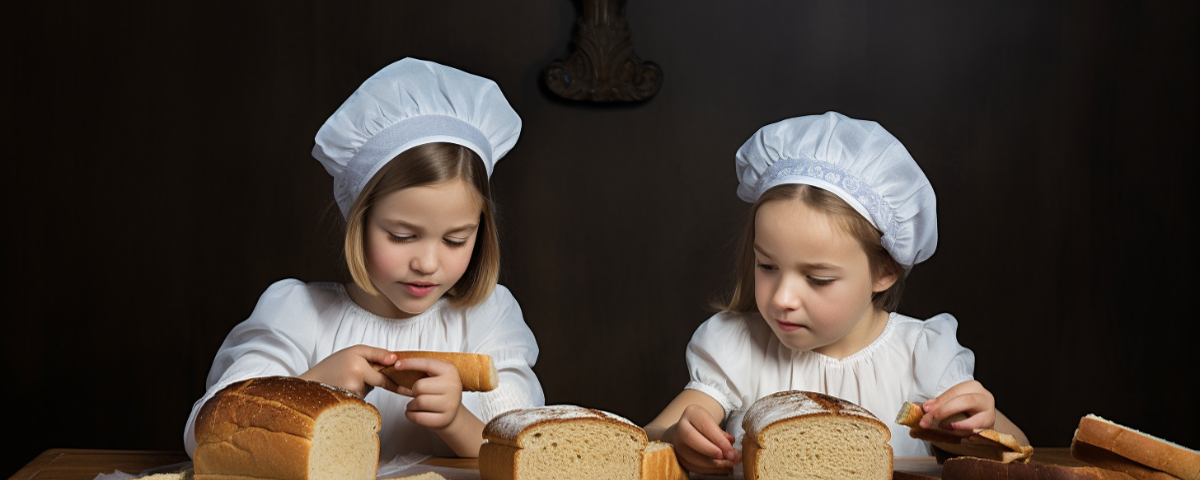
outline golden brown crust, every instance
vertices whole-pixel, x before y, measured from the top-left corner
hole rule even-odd
[[[490,442],[486,442],[481,445],[479,456],[479,464],[481,480],[515,480],[516,472],[516,464],[520,449],[512,446],[498,444]]]
[[[757,465],[761,448],[755,439],[748,435],[743,436],[742,452],[743,466],[743,473],[746,480],[757,480]]]
[[[1200,453],[1180,446],[1173,445],[1129,428],[1090,415],[1082,418],[1075,435],[1077,440],[1110,452],[1152,469],[1161,471],[1185,480],[1200,480]]]
[[[511,410],[495,417],[484,426],[483,438],[489,442],[521,448],[520,440],[530,429],[540,425],[557,423],[582,421],[597,422],[618,426],[627,430],[645,445],[649,442],[644,430],[637,426],[608,412],[569,405],[555,405]]]
[[[1071,444],[1070,450],[1072,457],[1083,462],[1107,469],[1125,473],[1139,480],[1178,480],[1178,478],[1164,472],[1150,468],[1095,446],[1080,441],[1075,437]]]
[[[688,474],[679,463],[672,444],[666,442],[654,441],[649,444],[643,454],[640,480],[688,480]]]
[[[397,351],[392,353],[398,354],[400,360],[411,358],[428,358],[443,361],[454,365],[458,371],[462,383],[463,391],[491,391],[498,387],[498,374],[491,357],[485,354],[454,352],[420,351]],[[424,372],[412,370],[398,370],[390,366],[380,371],[397,384],[409,388],[418,380],[427,376]]]
[[[946,460],[943,466],[942,480],[1136,480],[1124,473],[1093,467],[1050,465],[1030,463],[1005,463],[987,459],[971,457],[959,457]]]

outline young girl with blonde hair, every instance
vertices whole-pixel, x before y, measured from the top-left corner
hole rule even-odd
[[[700,473],[726,472],[741,461],[738,450],[745,411],[759,398],[784,390],[805,390],[829,394],[861,405],[888,424],[895,456],[923,456],[932,454],[928,443],[908,437],[907,429],[891,421],[905,401],[919,402],[926,412],[921,424],[952,429],[965,437],[977,429],[994,428],[1027,443],[1021,431],[995,408],[994,396],[973,378],[974,355],[956,341],[957,319],[945,313],[923,321],[896,313],[905,276],[915,264],[927,259],[935,249],[937,238],[934,192],[924,174],[900,142],[878,124],[831,113],[788,119],[762,128],[739,149],[736,158],[739,198],[752,203],[740,253],[735,290],[726,305],[697,329],[686,351],[691,382],[646,429],[651,438],[673,443],[685,468]],[[969,417],[952,423],[942,421],[961,412]]]
[[[345,253],[353,283],[306,283],[289,278],[268,287],[249,318],[234,328],[219,349],[207,381],[207,393],[195,403],[184,433],[188,455],[195,450],[194,423],[199,408],[221,388],[247,378],[277,375],[295,376],[336,386],[358,393],[381,412],[380,457],[385,460],[409,453],[477,457],[485,421],[509,409],[544,405],[543,391],[531,368],[539,355],[536,343],[511,292],[498,284],[499,254],[489,180],[493,167],[516,143],[522,122],[493,81],[434,63],[408,58],[383,68],[355,91],[318,131],[313,154],[333,177],[335,199],[346,220]],[[499,372],[499,388],[487,393],[464,392],[455,366],[437,360],[416,358],[399,361],[393,351],[424,350],[490,354]],[[427,374],[409,389],[397,385],[379,371],[388,366]]]

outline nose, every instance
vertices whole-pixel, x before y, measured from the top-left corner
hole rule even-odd
[[[798,310],[801,305],[801,300],[798,287],[794,289],[791,281],[784,279],[777,286],[772,298],[772,302],[775,307],[782,312],[788,312]]]
[[[410,262],[410,268],[415,272],[422,275],[428,275],[436,272],[439,267],[439,262],[437,254],[437,246],[435,242],[425,242],[418,251],[415,252]]]

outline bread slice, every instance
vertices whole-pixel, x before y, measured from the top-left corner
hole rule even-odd
[[[486,442],[480,448],[479,463],[482,480],[567,480],[571,479],[606,480],[640,480],[642,456],[648,445],[646,434],[641,428],[621,417],[607,412],[570,405],[557,405],[513,410],[500,414],[486,424],[483,434]]]
[[[204,404],[197,416],[195,433],[198,444],[193,456],[195,480],[221,480],[235,477],[241,480],[267,479],[282,480],[374,480],[377,472],[381,418],[377,409],[349,391],[316,382],[281,376],[249,379],[229,385]]]
[[[748,410],[743,420],[743,467],[746,480],[808,479],[890,479],[893,471],[893,456],[890,444],[890,432],[886,425],[865,409],[853,403],[820,393],[799,391],[784,391],[759,399]]]
[[[1095,415],[1090,414],[1082,417],[1072,442],[1081,442],[1123,458],[1140,465],[1147,469],[1160,471],[1184,480],[1200,480],[1200,452],[1110,421]]]
[[[187,468],[177,472],[172,472],[156,473],[134,478],[130,480],[192,480],[194,476],[194,470],[191,468]]]
[[[397,351],[392,353],[398,354],[400,360],[411,358],[430,358],[453,364],[457,369],[462,383],[463,391],[491,391],[498,387],[498,372],[490,356],[485,354],[453,352],[421,351]],[[398,370],[390,366],[384,368],[381,372],[399,385],[409,388],[418,380],[427,376],[424,372],[412,370]]]
[[[1153,469],[1132,461],[1108,451],[1074,439],[1073,438],[1070,449],[1071,456],[1077,460],[1099,467],[1124,473],[1139,480],[1178,480],[1178,477]]]
[[[927,429],[920,426],[919,423],[925,413],[919,403],[905,402],[898,413],[896,423],[910,427],[910,437],[928,441],[940,449],[955,455],[963,455],[988,459],[1006,463],[1015,461],[1026,462],[1032,457],[1033,447],[1019,444],[1013,436],[990,429],[979,430],[975,433],[983,443],[962,443],[964,437],[952,434],[938,428]],[[954,416],[946,420],[955,421]],[[960,414],[963,420],[967,417]]]
[[[1030,463],[1003,462],[975,457],[956,457],[944,461],[941,480],[1135,480],[1123,473],[1095,467],[1079,466],[1049,465]]]
[[[389,479],[387,480],[447,480],[446,478],[435,472],[425,472],[425,473]]]
[[[641,480],[688,480],[688,474],[679,463],[672,444],[659,441],[654,441],[649,443],[642,457]]]

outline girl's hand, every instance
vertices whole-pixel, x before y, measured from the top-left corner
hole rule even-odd
[[[339,387],[353,392],[360,397],[365,397],[374,387],[382,387],[389,390],[395,390],[398,386],[379,371],[398,360],[397,355],[387,350],[365,345],[355,345],[341,350],[320,361],[306,372],[300,375],[299,378],[320,382]]]
[[[981,430],[993,428],[996,424],[997,412],[993,395],[977,381],[972,380],[955,385],[941,395],[922,404],[925,413],[920,422],[922,428],[940,428],[954,434],[965,436],[969,436]],[[950,418],[957,415],[959,418]]]
[[[706,409],[694,404],[686,407],[678,421],[663,433],[662,440],[673,444],[678,458],[683,467],[689,471],[700,473],[728,473],[730,468],[741,463],[741,454],[732,448],[733,436],[721,429],[717,422]]]
[[[399,370],[414,370],[424,372],[430,376],[416,380],[411,389],[399,386],[393,390],[400,394],[413,397],[407,406],[406,418],[412,422],[437,432],[450,426],[460,410],[462,397],[462,385],[457,369],[452,364],[438,360],[426,358],[411,358],[395,362],[395,368]]]

